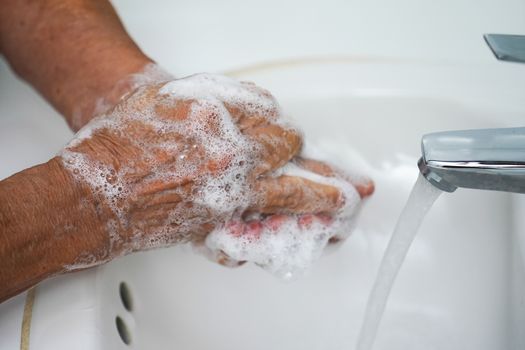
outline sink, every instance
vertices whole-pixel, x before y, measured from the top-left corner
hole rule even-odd
[[[337,155],[341,162],[370,174],[376,182],[376,193],[364,206],[355,231],[343,245],[326,253],[303,278],[284,283],[251,264],[233,270],[211,263],[185,246],[141,253],[119,259],[101,267],[45,281],[36,290],[30,330],[31,349],[220,349],[330,350],[353,349],[376,271],[396,220],[418,175],[416,163],[420,155],[419,140],[424,133],[443,130],[519,126],[525,116],[525,68],[519,72],[504,66],[487,70],[483,64],[468,65],[410,61],[341,59],[305,60],[259,65],[229,72],[233,76],[254,81],[272,91],[283,107],[302,127],[309,142]],[[471,349],[525,349],[525,218],[525,200],[523,196],[461,189],[452,194],[443,194],[429,213],[410,251],[393,289],[378,335],[374,349]],[[37,155],[31,155],[31,147],[17,138],[34,132],[30,125],[13,117],[1,125],[14,129],[10,141],[27,145],[20,148],[18,156],[10,155],[0,146],[0,159],[8,165],[2,176],[49,156],[71,136],[64,125],[42,126],[32,146],[42,147]],[[4,317],[17,301],[10,301],[0,306],[0,343],[9,326]],[[23,304],[24,296],[14,298]],[[38,104],[35,109],[48,108]]]

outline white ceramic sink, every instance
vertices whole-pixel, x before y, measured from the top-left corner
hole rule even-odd
[[[100,268],[48,281],[37,288],[30,333],[31,349],[215,349],[336,350],[353,349],[367,298],[381,257],[392,229],[418,173],[419,141],[424,133],[442,130],[520,125],[525,117],[525,69],[518,71],[504,67],[485,71],[483,65],[468,66],[386,61],[359,62],[344,59],[333,62],[305,62],[237,72],[237,76],[254,81],[272,91],[285,109],[302,125],[307,138],[338,154],[345,161],[354,161],[356,167],[367,170],[377,183],[376,192],[363,209],[356,231],[339,249],[324,256],[306,277],[290,283],[281,282],[257,267],[247,266],[232,270],[213,264],[182,246],[125,257]],[[378,336],[375,349],[432,349],[463,350],[523,349],[525,322],[525,218],[525,202],[522,196],[460,189],[453,194],[443,195],[427,217],[395,284]],[[50,155],[70,137],[65,126],[56,124],[37,131],[41,138],[15,156],[0,147],[0,159],[9,165],[3,175]],[[14,119],[11,124],[4,122],[3,126],[13,128],[12,139],[37,132]],[[0,306],[0,334],[6,334],[10,306],[9,302]],[[126,283],[132,302],[131,312],[124,307],[119,290],[120,283]],[[116,317],[121,317],[132,342],[124,344],[116,328]],[[34,146],[46,147],[41,156],[30,156]],[[21,316],[12,311],[11,316],[18,321]]]

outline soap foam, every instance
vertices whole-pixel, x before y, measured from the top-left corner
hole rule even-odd
[[[334,177],[326,177],[298,167],[292,162],[275,172],[274,176],[286,175],[300,177],[323,184],[334,186],[340,190],[344,197],[344,205],[330,220],[320,219],[315,216],[293,216],[284,221],[278,228],[263,219],[260,233],[255,236],[247,234],[237,234],[226,225],[215,230],[207,236],[206,245],[216,255],[223,252],[231,258],[240,261],[252,262],[280,278],[285,279],[291,279],[304,274],[309,268],[321,255],[331,238],[344,239],[351,233],[361,201],[359,194],[350,183],[338,176]],[[305,224],[304,218],[308,219]]]
[[[232,106],[267,119],[273,123],[281,114],[279,105],[268,92],[251,84],[220,76],[200,74],[162,84],[154,97],[150,96],[152,89],[151,85],[140,86],[115,107],[96,117],[80,130],[60,154],[65,168],[78,180],[89,185],[95,197],[99,199],[114,212],[117,222],[107,226],[111,245],[121,244],[120,229],[131,230],[132,244],[124,253],[132,250],[153,248],[173,243],[175,235],[183,241],[190,239],[194,228],[206,223],[209,217],[231,217],[243,212],[255,199],[257,194],[251,191],[248,175],[254,168],[260,145],[241,133],[226,106]],[[165,221],[154,233],[142,234],[149,229],[147,222],[132,222],[129,216],[130,209],[137,198],[136,193],[141,185],[158,182],[167,183],[185,183],[189,179],[196,185],[191,194],[180,192],[184,202],[167,212]],[[149,170],[142,181],[131,181],[137,172],[136,163],[106,164],[84,154],[77,148],[101,131],[123,139],[133,147],[141,164],[146,163]],[[184,101],[190,105],[188,115],[179,119],[163,116],[159,109],[163,107],[169,112]],[[155,137],[144,138],[144,134],[134,135],[133,126],[138,124],[154,133]],[[158,162],[158,153],[174,159],[164,162]],[[210,161],[215,161],[215,169],[208,169]],[[193,204],[189,210],[185,203]],[[173,189],[174,194],[180,189]]]
[[[197,74],[184,79],[175,80],[166,84],[159,92],[176,96],[181,99],[218,100],[223,101],[231,105],[239,106],[251,113],[265,114],[269,115],[279,109],[277,102],[269,92],[249,82],[240,82],[234,79],[223,76],[206,74]]]
[[[113,106],[130,94],[134,92],[138,87],[148,85],[169,81],[175,79],[172,75],[155,63],[149,63],[144,66],[142,71],[129,75],[115,83],[110,91],[105,96],[98,98],[90,109],[80,108],[76,108],[73,112],[71,120],[71,127],[75,130],[80,129],[95,116],[103,114],[110,110]]]
[[[97,117],[80,130],[60,154],[64,165],[78,181],[88,184],[94,195],[113,211],[115,219],[107,224],[110,246],[123,245],[122,229],[131,231],[131,244],[122,253],[159,247],[183,241],[190,241],[196,227],[208,223],[210,216],[224,218],[208,236],[200,250],[217,259],[225,254],[236,261],[250,261],[278,276],[287,279],[300,275],[322,254],[324,248],[332,237],[345,238],[350,234],[361,200],[356,190],[348,181],[358,182],[363,179],[337,171],[333,177],[322,176],[290,163],[270,175],[276,177],[283,175],[295,176],[339,188],[344,198],[344,204],[333,217],[301,216],[287,217],[278,228],[272,222],[272,218],[255,214],[250,218],[242,218],[243,212],[258,199],[249,182],[249,175],[259,164],[255,164],[260,145],[242,133],[234,121],[228,108],[233,107],[263,118],[288,130],[298,131],[282,114],[279,104],[268,92],[252,84],[205,73],[163,83],[155,96],[151,98],[151,85],[140,86],[120,104]],[[128,214],[136,201],[140,185],[159,182],[176,184],[185,183],[189,178],[194,185],[191,194],[181,192],[178,188],[170,190],[184,198],[182,202],[166,212],[164,221],[151,232],[151,226],[147,221],[135,222]],[[150,169],[140,180],[136,182],[136,164],[105,164],[78,151],[77,147],[101,131],[123,138],[140,153],[135,156]],[[181,100],[190,104],[187,117],[174,120],[162,115],[162,107],[172,111]],[[256,236],[239,232],[232,234],[232,224],[244,220],[243,224],[258,226]],[[150,129],[155,136],[134,135],[133,125],[138,123]],[[317,150],[306,144],[302,156],[317,159]],[[158,162],[158,153],[174,158],[167,162]],[[93,265],[92,259],[85,259],[78,264]],[[214,169],[207,171],[210,160],[215,162]],[[268,139],[264,142],[273,143],[274,139]]]

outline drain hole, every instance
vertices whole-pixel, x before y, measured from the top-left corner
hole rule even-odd
[[[128,286],[125,282],[121,282],[119,288],[119,292],[122,303],[126,310],[131,312],[133,308],[133,303],[130,290]]]
[[[128,346],[131,342],[131,336],[129,331],[124,321],[118,316],[115,318],[117,330],[122,341]]]

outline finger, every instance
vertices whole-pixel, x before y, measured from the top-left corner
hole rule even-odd
[[[225,105],[232,115],[233,120],[243,129],[242,126],[245,122],[249,124],[255,119],[260,119],[270,122],[278,118],[280,114],[280,108],[278,103],[269,91],[259,87],[250,82],[241,82],[242,87],[234,100],[227,101],[223,101]]]
[[[243,221],[238,221],[228,224],[227,228],[230,234],[236,237],[242,237],[247,231],[249,235],[258,237],[259,239],[262,232],[268,231],[275,232],[280,230],[285,224],[294,223],[302,229],[309,229],[313,223],[319,223],[325,226],[330,226],[334,220],[332,216],[323,213],[319,214],[307,214],[295,215],[275,214],[266,216],[262,221],[258,220],[251,220],[252,225],[246,225]]]
[[[260,147],[259,152],[260,162],[254,171],[255,176],[263,174],[281,167],[291,160],[294,156],[298,154],[302,146],[302,137],[298,131],[293,129],[289,129],[279,125],[271,124],[266,125],[262,125],[249,129],[245,130],[245,134],[254,140]]]
[[[271,120],[275,119],[277,116],[277,110],[273,113],[266,115],[251,113],[251,114],[244,108],[228,103],[223,103],[230,114],[232,119],[237,125],[238,129],[242,132],[245,130],[259,126],[269,124]]]
[[[277,231],[287,222],[292,220],[292,217],[287,215],[279,214],[274,214],[276,215],[271,215],[264,219],[264,226],[272,231]]]
[[[169,99],[164,101],[163,101],[155,106],[155,112],[157,117],[162,120],[173,121],[182,121],[188,118],[190,114],[192,105],[195,100],[177,100]]]
[[[254,241],[259,239],[263,230],[263,223],[259,220],[251,220],[247,222],[233,220],[224,225],[229,234],[235,237],[243,237]]]
[[[237,267],[243,265],[247,261],[239,261],[232,258],[222,250],[213,250],[205,245],[205,237],[201,237],[203,238],[199,240],[192,240],[191,242],[194,249],[211,260],[228,267]]]
[[[300,216],[299,216],[298,220],[297,218],[298,226],[302,229],[310,229],[313,224],[316,223],[320,223],[325,226],[329,226],[333,221],[333,219],[331,216],[324,214],[319,214],[315,215],[311,214],[305,214]]]
[[[335,169],[329,165],[321,161],[300,157],[295,157],[293,162],[304,169],[314,172],[322,176],[329,177],[334,177],[338,175],[350,183],[355,187],[359,194],[361,198],[365,198],[373,194],[375,187],[373,181],[365,177],[358,179],[353,178]]]
[[[302,137],[298,130],[274,124],[274,120],[280,115],[277,106],[273,109],[259,113],[255,113],[247,108],[242,108],[235,105],[225,103],[225,106],[230,113],[234,121],[242,133],[257,142],[262,147],[259,149],[261,161],[253,173],[257,176],[278,168],[284,165],[300,151],[302,144]]]
[[[301,157],[299,156],[294,158],[294,163],[300,167],[326,177],[334,177],[335,173],[334,169],[327,164],[323,162],[317,160]]]
[[[361,198],[365,198],[370,196],[374,193],[375,189],[375,186],[372,180],[368,179],[366,180],[368,181],[353,184],[356,189],[358,192]]]
[[[216,253],[215,259],[218,264],[228,267],[237,267],[241,266],[247,262],[245,261],[238,261],[232,258],[223,251],[221,250]]]
[[[342,193],[336,188],[332,186],[317,183],[303,178],[284,175],[276,178],[267,178],[258,180],[255,185],[258,195],[255,204],[249,209],[264,213],[282,213],[293,214],[316,213],[332,213],[336,211],[343,205],[344,201]]]
[[[320,223],[321,225],[328,226],[332,225],[334,221],[334,217],[324,214],[320,214],[314,215],[310,214],[306,214],[298,216],[294,216],[278,214],[268,216],[264,219],[263,224],[265,228],[273,232],[279,231],[284,224],[292,222],[296,222],[301,230],[307,230],[311,228],[314,223]],[[340,243],[344,240],[344,237],[337,235],[335,235],[329,238],[328,243],[332,246],[336,245]]]

